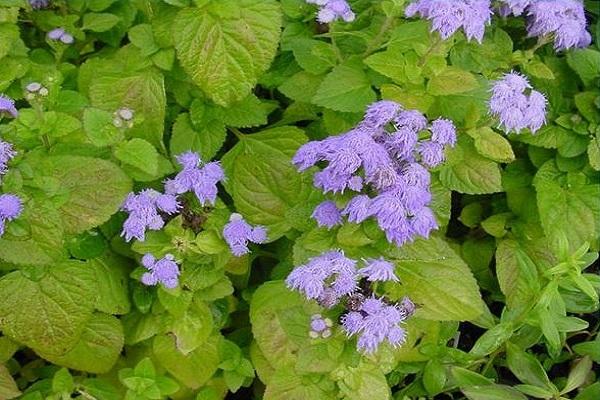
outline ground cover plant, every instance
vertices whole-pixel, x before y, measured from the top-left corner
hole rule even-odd
[[[600,67],[598,1],[543,0],[0,0],[0,399],[164,399],[367,400],[442,398],[481,400],[600,399],[599,275],[600,219]]]

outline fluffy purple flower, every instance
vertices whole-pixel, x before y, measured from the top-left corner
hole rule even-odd
[[[178,210],[180,206],[174,195],[166,194],[162,194],[152,189],[145,189],[138,194],[130,193],[121,207],[123,211],[130,213],[123,225],[122,235],[127,242],[134,238],[141,241],[145,241],[145,232],[147,229],[154,230],[160,230],[164,225],[164,221],[158,212],[163,212],[169,214],[174,214]]]
[[[338,19],[342,19],[346,22],[351,22],[355,19],[355,15],[348,3],[344,0],[306,0],[307,3],[319,5],[320,9],[317,15],[318,22],[324,24],[332,22]]]
[[[438,228],[437,222],[433,213],[430,208],[424,207],[415,213],[415,214],[410,220],[411,230],[417,234],[423,237],[428,238],[431,232],[432,231]]]
[[[540,36],[554,36],[554,46],[556,50],[564,50],[575,47],[587,47],[591,42],[591,35],[586,29],[586,21],[583,3],[577,0],[540,0],[531,2],[527,9],[528,21],[527,28],[529,37]]]
[[[499,119],[500,125],[507,133],[514,131],[519,134],[522,129],[529,128],[533,134],[545,123],[545,117],[547,101],[543,94],[532,89],[526,77],[512,71],[511,73],[505,74],[502,78],[495,82],[491,90],[492,95],[488,104],[489,108],[491,114]]]
[[[141,263],[148,271],[143,274],[141,279],[142,283],[148,286],[153,286],[161,283],[165,288],[173,289],[178,286],[178,278],[180,274],[179,268],[172,255],[168,254],[163,258],[157,261],[152,254],[148,253],[142,257]]]
[[[257,226],[253,227],[245,221],[241,215],[237,213],[231,214],[229,222],[225,226],[223,230],[223,237],[229,246],[231,251],[234,256],[239,257],[245,254],[249,253],[248,242],[258,243],[263,243],[267,238],[266,229],[261,226]]]
[[[75,41],[74,40],[73,36],[67,32],[62,28],[56,28],[48,32],[47,37],[50,40],[55,41],[59,41],[65,44],[71,44]]]
[[[308,299],[326,299],[335,301],[336,305],[340,297],[347,295],[353,292],[357,289],[357,282],[358,276],[356,270],[356,261],[348,258],[340,251],[329,251],[308,260],[306,264],[296,267],[288,276],[286,280],[286,284],[288,288],[299,291]],[[330,301],[328,301],[327,308],[331,307]]]
[[[424,141],[419,144],[418,151],[421,158],[422,163],[428,167],[435,167],[439,165],[443,162],[445,158],[444,151],[444,146],[439,143],[431,141]]]
[[[350,200],[342,212],[342,215],[347,216],[349,222],[358,223],[362,222],[368,218],[373,215],[371,208],[371,199],[366,195],[357,195]]]
[[[363,321],[364,320],[363,316],[360,312],[356,312],[352,311],[342,316],[341,320],[342,324],[342,327],[348,336],[352,336],[358,333],[362,329]]]
[[[6,96],[0,95],[0,116],[3,115],[9,115],[13,117],[13,118],[17,118],[18,116],[18,110],[15,108],[14,101]]]
[[[0,175],[4,175],[8,170],[8,162],[16,156],[16,153],[13,148],[12,144],[0,140]]]
[[[412,17],[418,14],[423,18],[432,21],[432,31],[438,31],[443,39],[447,39],[459,29],[462,27],[465,34],[468,40],[475,39],[481,44],[485,31],[485,26],[489,24],[491,19],[490,0],[416,0],[408,5],[405,10],[406,17]]]
[[[398,129],[402,128],[406,128],[416,133],[423,130],[427,127],[427,119],[423,114],[416,110],[405,110],[397,114],[399,115],[394,118],[394,122]]]
[[[318,226],[323,227],[331,228],[342,223],[342,216],[340,211],[336,206],[335,202],[327,200],[321,203],[314,209],[312,216],[317,222]]]
[[[398,130],[388,137],[385,144],[389,152],[398,158],[403,159],[411,156],[418,142],[418,138],[417,131],[412,129],[403,127]]]
[[[452,121],[446,119],[440,118],[432,122],[430,129],[431,133],[431,140],[442,145],[449,145],[453,147],[456,143],[456,129]]]
[[[501,0],[499,8],[499,14],[505,17],[509,15],[520,16],[525,10],[532,2],[532,0]]]
[[[190,151],[181,154],[176,157],[177,161],[183,168],[174,178],[165,182],[165,189],[168,194],[176,195],[192,191],[196,196],[201,205],[209,204],[214,205],[216,201],[218,190],[217,183],[225,179],[224,171],[218,162],[210,162],[203,165],[201,160],[198,154]]]
[[[394,271],[395,268],[393,264],[381,258],[377,259],[370,259],[366,261],[366,266],[358,270],[358,273],[367,278],[368,281],[391,281],[398,282],[399,280]]]
[[[380,128],[393,121],[401,110],[401,106],[394,101],[382,100],[371,104],[366,111],[363,122],[367,126],[373,128]]]
[[[29,0],[29,3],[32,8],[32,9],[37,10],[43,9],[48,7],[50,3],[50,0]]]
[[[0,197],[0,237],[4,234],[6,223],[7,221],[11,221],[17,218],[22,212],[23,207],[21,199],[17,196],[13,194],[2,194]]]

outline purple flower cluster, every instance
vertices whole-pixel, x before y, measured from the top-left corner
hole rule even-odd
[[[499,119],[501,125],[507,133],[514,131],[519,134],[522,129],[528,128],[534,133],[544,125],[546,121],[545,117],[547,100],[543,94],[537,91],[532,89],[526,77],[512,71],[511,73],[505,74],[502,78],[495,82],[491,90],[492,94],[489,103],[489,109],[491,114]]]
[[[320,5],[320,9],[317,15],[318,22],[323,24],[330,23],[338,19],[341,19],[346,22],[351,22],[355,20],[355,15],[346,0],[306,0],[306,3]]]
[[[224,226],[223,233],[223,237],[229,246],[231,251],[234,256],[239,257],[245,254],[249,253],[248,244],[249,242],[258,243],[264,243],[267,239],[267,233],[265,228],[261,226],[257,226],[253,227],[245,221],[241,215],[237,213],[232,213],[229,222]]]
[[[148,253],[142,257],[141,263],[148,271],[143,274],[141,280],[144,285],[150,286],[154,286],[160,283],[165,287],[169,289],[177,288],[178,284],[178,278],[180,274],[179,268],[172,254],[167,254],[163,259],[157,260],[152,254]]]
[[[50,0],[29,0],[29,3],[32,8],[33,9],[38,10],[46,8],[50,5]]]
[[[152,189],[145,189],[138,194],[130,193],[127,197],[122,206],[122,210],[130,214],[123,225],[122,235],[127,242],[134,238],[141,241],[145,241],[145,233],[147,229],[154,230],[159,230],[165,225],[160,213],[173,214],[177,212],[180,206],[175,196],[170,194],[164,194]]]
[[[7,114],[8,115],[12,116],[13,118],[17,118],[18,116],[18,111],[15,106],[13,100],[5,96],[1,95],[0,96],[0,116]]]
[[[62,28],[56,28],[48,32],[47,37],[50,40],[55,41],[59,41],[65,44],[71,44],[75,41],[74,40],[73,36],[67,32]]]
[[[0,140],[0,175],[5,175],[8,171],[8,162],[16,156],[16,152],[13,148],[12,144]]]
[[[309,336],[314,339],[319,338],[326,338],[330,337],[332,333],[330,328],[333,326],[333,322],[328,318],[324,318],[319,314],[315,314],[311,316],[311,320]]]
[[[422,17],[432,22],[431,30],[438,32],[443,39],[447,39],[462,27],[465,34],[468,40],[475,39],[481,44],[485,31],[485,26],[490,23],[492,14],[490,0],[416,0],[408,5],[405,10],[406,17],[412,17],[418,14]]]
[[[425,116],[416,110],[403,110],[399,104],[391,101],[379,101],[369,106],[362,122],[355,128],[345,134],[307,143],[300,148],[293,158],[293,162],[301,172],[320,162],[326,161],[328,166],[314,174],[314,185],[325,193],[342,193],[347,190],[358,192],[344,207],[338,208],[335,202],[328,200],[315,207],[313,215],[319,226],[331,228],[341,223],[344,215],[350,222],[360,223],[372,216],[384,232],[388,240],[400,246],[418,236],[428,237],[430,231],[438,227],[433,213],[428,206],[431,201],[429,168],[436,167],[444,161],[445,146],[454,146],[456,142],[456,131],[452,122],[445,119],[438,119],[429,124]]]
[[[344,315],[341,320],[343,329],[348,336],[358,336],[357,347],[359,351],[368,354],[374,353],[385,340],[393,347],[398,347],[405,343],[406,337],[406,331],[400,326],[409,317],[414,313],[415,306],[406,296],[400,304],[388,304],[379,298],[373,297],[366,298],[356,311],[351,311]]]
[[[214,205],[216,200],[218,191],[217,183],[225,179],[224,172],[219,162],[210,162],[203,164],[198,154],[190,151],[178,155],[176,159],[183,169],[172,179],[165,181],[165,190],[167,194],[176,195],[192,191],[195,195],[202,206],[207,204]]]
[[[333,250],[312,258],[305,264],[297,267],[289,274],[286,283],[288,288],[299,291],[309,300],[315,300],[324,308],[332,308],[346,298],[346,307],[350,311],[341,318],[342,327],[348,336],[359,335],[357,348],[364,353],[373,353],[383,341],[387,340],[393,347],[404,344],[406,333],[399,325],[414,313],[415,306],[407,297],[399,304],[390,305],[380,298],[372,297],[366,298],[360,293],[359,281],[364,278],[369,282],[384,281],[399,282],[394,272],[394,265],[382,258],[364,260],[364,266],[357,270],[357,261],[346,257],[341,250]],[[330,327],[318,314],[311,319],[311,337],[326,337],[321,334]]]
[[[554,37],[554,46],[556,50],[564,50],[575,47],[587,47],[591,42],[591,35],[586,29],[586,21],[583,3],[577,0],[503,0],[499,10],[501,15],[506,16],[511,14],[517,16],[525,13],[527,16],[527,29],[529,37],[542,36]]]
[[[17,218],[22,212],[23,207],[21,199],[17,196],[13,194],[2,194],[0,197],[0,236],[4,234],[5,229],[6,221],[11,221]]]

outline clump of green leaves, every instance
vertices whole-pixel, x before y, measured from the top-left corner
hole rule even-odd
[[[322,25],[315,22],[315,8],[301,0],[56,0],[36,11],[24,0],[0,0],[0,92],[16,100],[18,119],[2,118],[0,137],[19,151],[1,182],[2,192],[19,194],[25,204],[22,216],[8,224],[0,244],[0,399],[222,399],[234,391],[242,398],[287,399],[405,399],[443,395],[476,400],[543,398],[600,399],[596,364],[600,362],[598,252],[600,245],[600,59],[596,2],[586,2],[594,44],[588,48],[556,53],[550,45],[527,38],[523,19],[494,17],[481,44],[467,41],[461,32],[442,42],[426,21],[404,19],[405,0],[350,0],[356,20]],[[378,228],[368,223],[319,228],[310,216],[324,195],[314,188],[310,174],[298,174],[290,160],[301,144],[347,131],[361,119],[366,106],[379,98],[393,100],[428,117],[451,118],[458,128],[458,144],[447,152],[447,162],[433,171],[431,205],[441,229],[434,235],[399,248],[389,244]],[[286,288],[283,281],[294,266],[330,249],[341,249],[353,259],[384,257],[395,263],[400,283],[385,283],[373,289],[393,302],[407,295],[420,307],[407,325],[408,341],[400,350],[383,346],[376,354],[364,357],[335,325],[329,338],[310,338],[311,315],[318,313],[335,321],[341,309],[325,310]],[[120,237],[124,215],[119,209],[128,192],[161,187],[164,179],[176,173],[175,155],[190,150],[221,162],[227,176],[214,207],[201,207],[192,196],[182,198],[182,213],[131,245]],[[487,111],[490,83],[512,69],[524,74],[549,99],[547,123],[537,134],[503,135]],[[221,232],[233,211],[268,229],[269,242],[243,257],[232,257]],[[180,286],[176,290],[141,285],[140,257],[147,252],[159,257],[172,253],[181,264]],[[72,45],[47,39],[47,33],[59,27],[74,37]],[[30,95],[25,88],[34,81],[44,87],[43,95]]]

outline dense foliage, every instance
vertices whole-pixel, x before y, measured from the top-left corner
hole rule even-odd
[[[598,1],[585,1],[586,15],[569,12],[569,24],[550,20],[541,1],[492,1],[480,1],[330,0],[0,0],[0,175],[0,399],[137,399],[394,400],[442,396],[476,400],[544,398],[600,399],[599,275],[600,219],[600,67]],[[439,12],[467,2],[473,15],[454,20]],[[375,329],[363,321],[377,318],[387,312]],[[396,212],[414,207],[407,217],[398,219]],[[392,136],[391,127],[406,136]]]

